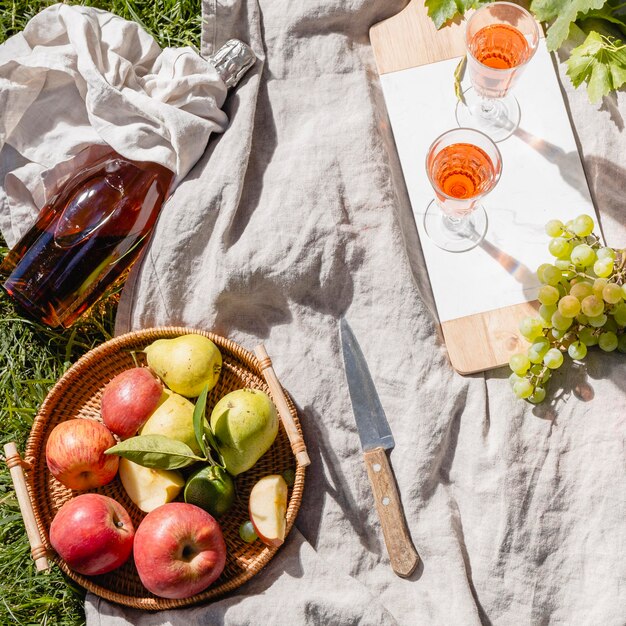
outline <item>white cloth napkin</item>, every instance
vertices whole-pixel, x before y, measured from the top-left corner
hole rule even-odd
[[[23,31],[0,46],[0,171],[0,227],[9,245],[13,245],[24,232],[59,183],[78,163],[67,162],[89,146],[108,145],[127,158],[160,163],[175,173],[177,182],[183,178],[203,153],[211,133],[224,131],[228,120],[221,107],[226,96],[226,87],[214,67],[191,48],[161,49],[151,36],[134,23],[98,9],[57,4],[34,16]]]

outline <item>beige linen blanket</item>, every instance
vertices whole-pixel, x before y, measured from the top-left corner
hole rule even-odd
[[[261,60],[225,104],[231,126],[207,151],[164,208],[148,252],[126,286],[118,316],[118,332],[160,324],[181,324],[215,330],[251,349],[262,339],[272,355],[277,373],[298,404],[312,461],[296,528],[265,570],[231,596],[201,607],[153,614],[129,610],[88,595],[85,607],[89,626],[298,625],[583,625],[620,626],[626,623],[626,446],[626,363],[624,355],[591,353],[583,366],[566,365],[551,380],[550,399],[537,408],[513,398],[504,369],[463,378],[451,369],[431,309],[416,230],[403,187],[368,40],[368,27],[403,8],[404,0],[219,0],[204,0],[203,53],[208,54],[233,35],[249,41]],[[411,534],[423,561],[410,580],[399,579],[390,568],[366,474],[343,371],[337,320],[346,315],[366,356],[396,440],[391,457]],[[563,79],[589,180],[609,244],[626,246],[626,175],[621,163],[626,150],[624,94],[593,107]]]

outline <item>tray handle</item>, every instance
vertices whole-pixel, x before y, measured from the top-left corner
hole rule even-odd
[[[260,367],[273,396],[291,445],[294,454],[298,463],[304,467],[310,465],[310,461],[303,438],[299,433],[290,410],[282,387],[276,375],[272,366],[272,362],[265,348],[264,344],[259,344],[254,351],[256,356],[260,363]]]
[[[38,572],[49,570],[50,566],[47,557],[47,552],[42,540],[36,521],[30,496],[27,487],[24,471],[25,462],[22,459],[14,442],[9,442],[4,447],[5,461],[9,469],[22,516],[31,548],[31,555],[35,562],[36,568]]]

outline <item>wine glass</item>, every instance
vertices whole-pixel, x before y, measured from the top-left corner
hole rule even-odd
[[[520,107],[515,97],[509,92],[537,50],[539,39],[539,30],[537,22],[529,12],[515,4],[500,1],[485,6],[474,12],[467,22],[465,36],[469,76],[473,87],[463,92],[465,103],[459,102],[456,109],[456,118],[460,127],[477,128],[497,142],[508,138],[518,127],[520,119]]]
[[[426,159],[427,175],[435,193],[435,199],[428,205],[424,218],[424,228],[430,239],[439,247],[450,252],[464,252],[477,246],[483,239],[487,231],[488,219],[480,200],[493,189],[499,180],[502,168],[501,154],[494,142],[485,134],[474,129],[458,128],[446,132],[438,137],[429,148]]]

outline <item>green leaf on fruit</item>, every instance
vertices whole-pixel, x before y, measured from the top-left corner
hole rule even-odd
[[[208,391],[208,385],[205,385],[202,390],[196,402],[193,415],[193,425],[196,439],[201,450],[205,457],[208,457],[205,441],[205,419],[206,403]]]
[[[109,449],[104,453],[118,455],[142,466],[150,468],[170,470],[179,469],[205,459],[195,455],[189,446],[182,442],[162,435],[143,435],[127,439]]]

